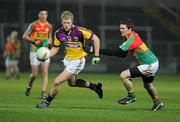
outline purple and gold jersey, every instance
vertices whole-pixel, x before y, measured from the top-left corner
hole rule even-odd
[[[64,43],[66,53],[65,58],[71,60],[73,60],[81,58],[87,55],[88,54],[84,51],[83,47],[85,40],[91,40],[94,34],[93,32],[87,29],[82,27],[78,27],[73,25],[71,29],[68,33],[62,28],[57,30],[54,35],[54,37],[53,46],[58,47],[59,47],[61,43]]]

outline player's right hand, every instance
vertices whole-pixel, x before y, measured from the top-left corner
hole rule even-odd
[[[99,64],[100,63],[100,59],[99,56],[94,56],[92,59],[92,64],[95,65]]]

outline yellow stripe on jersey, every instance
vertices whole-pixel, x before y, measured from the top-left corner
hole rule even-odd
[[[58,45],[59,47],[61,43],[60,40],[58,40],[56,36],[56,31],[54,35],[54,40],[53,45],[58,47]]]
[[[144,51],[146,51],[148,48],[147,47],[143,42],[140,46],[140,48]]]
[[[92,37],[93,32],[90,30],[83,27],[78,27],[78,30],[82,32],[85,39],[90,39],[91,35]]]

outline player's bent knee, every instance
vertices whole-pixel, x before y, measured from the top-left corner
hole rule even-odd
[[[38,76],[38,74],[33,74],[32,76],[35,80]]]
[[[38,77],[38,73],[34,73],[33,75],[32,73],[32,77],[35,79]]]
[[[73,84],[71,84],[70,82],[69,86],[71,87],[75,87],[77,85],[72,83]]]
[[[47,70],[43,70],[42,72],[44,75],[48,74],[48,71]]]
[[[121,72],[120,75],[121,80],[122,79],[126,79],[126,76],[124,72]]]
[[[54,86],[59,86],[61,83],[59,80],[54,80]]]

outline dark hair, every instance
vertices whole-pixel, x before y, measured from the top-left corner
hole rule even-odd
[[[45,8],[39,8],[38,12],[39,10],[39,12],[42,11],[47,11],[47,12],[49,11]]]
[[[134,27],[134,21],[133,23],[132,19],[128,18],[123,18],[120,22],[120,24],[122,24],[126,25],[128,29],[132,29],[133,31]]]

